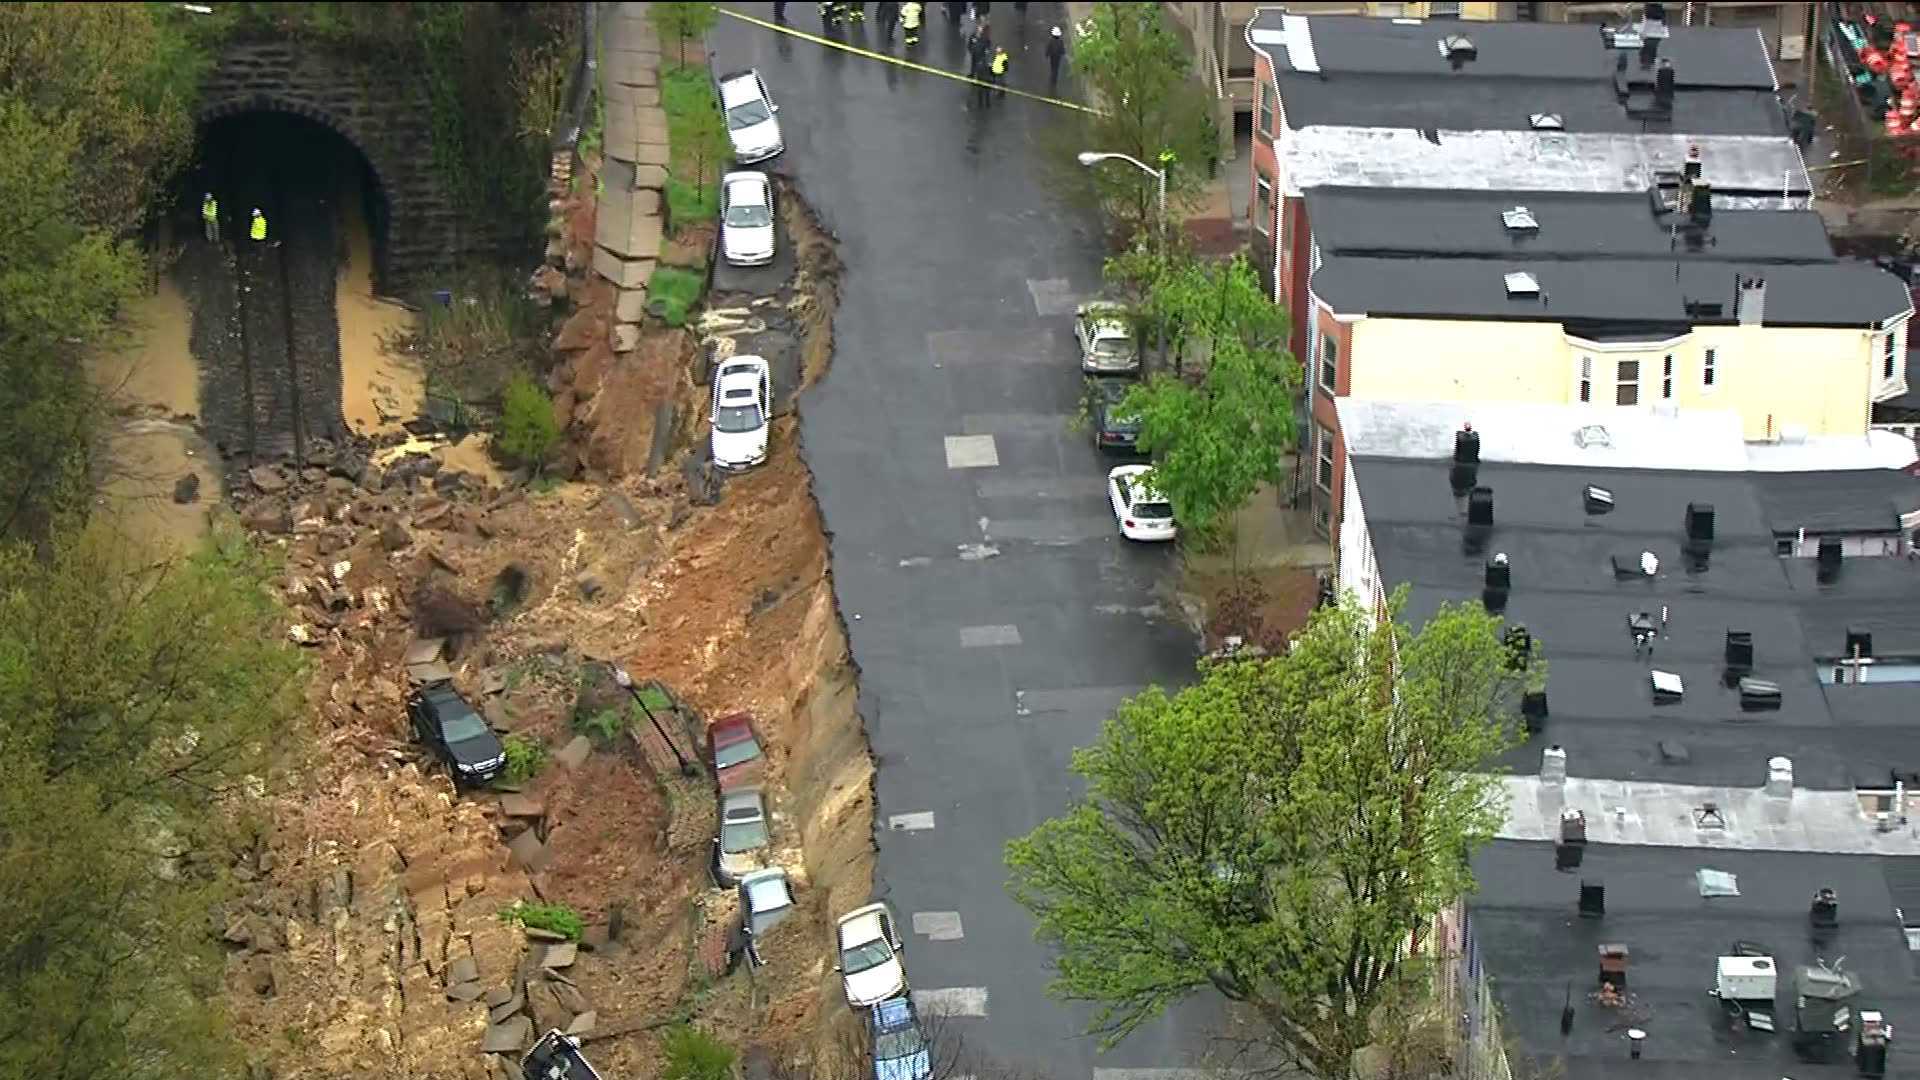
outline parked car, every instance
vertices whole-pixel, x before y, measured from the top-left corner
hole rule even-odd
[[[841,916],[836,923],[837,964],[834,969],[841,974],[846,997],[851,1007],[864,1008],[904,994],[907,990],[907,976],[900,954],[903,948],[891,910],[885,903],[872,903]]]
[[[1139,353],[1126,311],[1120,305],[1105,301],[1091,301],[1078,305],[1074,320],[1074,331],[1081,353],[1082,371],[1091,374],[1135,373],[1140,369]]]
[[[711,452],[714,465],[724,470],[740,470],[763,463],[767,456],[772,409],[770,368],[762,357],[751,355],[733,356],[720,364],[714,374],[711,422]]]
[[[776,116],[780,108],[773,103],[764,81],[755,69],[743,69],[720,76],[718,89],[729,137],[735,158],[742,163],[754,163],[775,157],[785,150],[784,141]]]
[[[914,1007],[908,998],[898,997],[880,1003],[869,1012],[868,1021],[872,1050],[874,1080],[932,1080],[932,1057]]]
[[[761,962],[757,954],[757,942],[794,910],[794,899],[787,873],[783,868],[774,867],[745,874],[737,884],[743,928],[748,938],[748,954],[755,964]]]
[[[1170,541],[1176,537],[1177,531],[1170,502],[1152,484],[1151,465],[1137,464],[1117,467],[1108,473],[1108,493],[1111,506],[1123,537],[1139,541]]]
[[[715,841],[717,876],[722,884],[736,883],[743,875],[761,867],[765,861],[771,838],[765,801],[761,789],[743,787],[721,797],[719,811],[719,831]]]
[[[478,785],[492,782],[505,768],[505,754],[501,741],[484,719],[454,688],[451,682],[443,681],[417,688],[407,700],[407,711],[419,739],[448,765],[457,784]]]
[[[1124,412],[1120,406],[1130,388],[1137,384],[1132,380],[1108,377],[1088,379],[1088,400],[1095,446],[1103,450],[1131,452],[1136,450],[1140,427],[1140,419]]]
[[[765,764],[764,754],[751,715],[743,711],[727,715],[712,722],[707,729],[709,756],[718,790],[723,794],[756,786],[764,774]]]
[[[764,172],[740,171],[727,174],[723,179],[720,214],[722,253],[728,263],[738,266],[755,266],[771,263],[775,252],[775,223],[772,185]]]

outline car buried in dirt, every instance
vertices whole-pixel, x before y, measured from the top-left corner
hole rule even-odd
[[[751,714],[741,710],[712,721],[707,730],[709,757],[717,790],[723,794],[758,786],[765,773],[765,757]]]
[[[759,943],[767,933],[792,913],[795,903],[787,872],[784,868],[774,867],[745,874],[737,884],[742,928],[747,938],[747,950],[750,961],[756,965],[764,962],[759,953]]]
[[[505,768],[505,753],[501,741],[485,720],[455,689],[451,682],[441,681],[417,688],[407,700],[406,708],[418,737],[437,756],[447,763],[457,786],[477,786],[492,782]]]
[[[872,1052],[874,1080],[931,1080],[933,1073],[931,1052],[914,1007],[908,998],[898,997],[879,1003],[867,1015]]]
[[[772,409],[770,367],[760,356],[744,355],[728,358],[717,367],[713,376],[710,448],[714,466],[725,471],[739,471],[764,463],[767,457]]]
[[[766,804],[762,791],[757,788],[742,788],[727,793],[720,799],[719,832],[716,838],[715,866],[717,878],[722,885],[736,883],[744,875],[764,865],[771,840]]]

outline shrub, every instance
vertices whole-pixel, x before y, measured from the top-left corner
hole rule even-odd
[[[704,279],[700,274],[684,269],[661,265],[656,267],[649,281],[648,292],[650,304],[656,304],[661,318],[670,326],[682,326],[704,290]]]
[[[663,1040],[667,1065],[662,1080],[730,1080],[734,1055],[731,1049],[706,1033],[687,1025],[682,1025],[668,1030]]]
[[[517,786],[525,783],[538,773],[549,758],[547,747],[538,741],[523,735],[509,735],[503,742],[503,750],[506,761],[502,780],[508,785]]]
[[[579,941],[583,936],[585,925],[580,915],[572,909],[564,905],[517,901],[514,905],[501,911],[500,916],[504,921],[528,928],[548,931],[562,935],[569,941]]]
[[[575,713],[574,726],[577,731],[588,736],[597,743],[604,746],[614,741],[627,728],[628,716],[618,709],[602,709],[598,711]]]
[[[549,395],[525,373],[516,373],[505,390],[502,414],[495,441],[496,449],[510,461],[540,470],[558,441],[559,431]]]

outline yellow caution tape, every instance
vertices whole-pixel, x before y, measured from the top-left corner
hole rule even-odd
[[[968,76],[862,48],[722,7],[719,13],[763,28],[863,57],[977,86],[986,87],[1012,95],[1067,109],[1096,114],[1101,111],[1084,104],[1050,97],[973,78]]]

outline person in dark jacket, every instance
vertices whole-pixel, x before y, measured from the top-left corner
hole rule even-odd
[[[876,15],[884,40],[888,42],[892,40],[894,28],[898,20],[900,9],[900,3],[896,0],[882,0],[877,4]]]
[[[957,26],[961,20],[962,15],[966,7],[965,0],[948,0],[943,6],[947,21],[951,24]]]
[[[1065,55],[1064,37],[1062,28],[1056,25],[1052,30],[1045,51],[1050,71],[1049,84],[1050,88],[1057,87],[1061,65]]]

